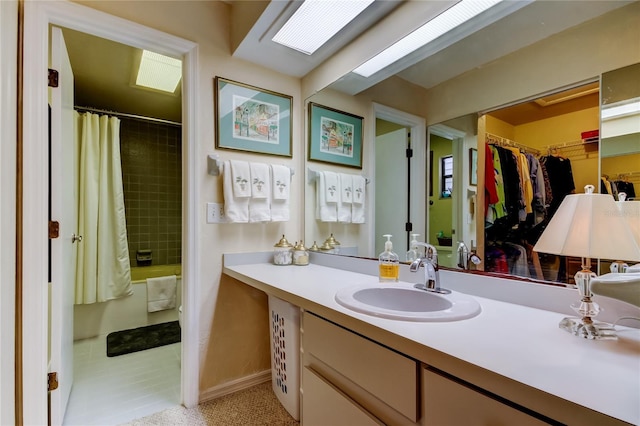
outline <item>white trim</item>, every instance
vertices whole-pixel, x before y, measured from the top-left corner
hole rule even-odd
[[[436,124],[427,127],[427,151],[431,151],[430,143],[432,134],[436,135],[449,140],[452,142],[452,155],[454,159],[454,190],[452,194],[452,226],[456,231],[457,234],[451,236],[456,240],[465,240],[465,235],[463,232],[463,214],[458,214],[464,210],[464,199],[462,194],[467,192],[460,189],[470,187],[467,183],[468,176],[463,172],[467,159],[464,155],[464,140],[467,133],[451,127],[441,124]],[[429,222],[426,222],[426,235],[432,235]],[[441,185],[441,176],[438,176],[438,192],[440,191]],[[429,169],[430,164],[426,165]]]
[[[25,1],[24,74],[23,132],[24,148],[24,209],[23,256],[25,260],[23,271],[23,424],[47,424],[47,394],[46,390],[48,310],[47,303],[47,199],[48,195],[47,102],[46,72],[48,63],[48,24],[54,24],[137,47],[150,49],[169,56],[180,57],[184,60],[183,109],[183,151],[186,156],[183,179],[185,198],[183,221],[183,300],[184,317],[182,371],[183,403],[189,407],[198,404],[199,376],[199,307],[198,303],[199,261],[195,240],[198,212],[193,206],[197,193],[197,177],[199,168],[195,158],[198,127],[196,110],[198,73],[197,64],[197,44],[90,8],[66,1],[45,2],[39,1]]]
[[[458,130],[442,124],[436,124],[428,127],[429,134],[434,134],[444,138],[452,140],[457,139],[462,139],[465,137],[466,133],[462,131]]]
[[[0,182],[0,282],[4,284],[0,286],[0,344],[0,424],[15,424],[15,358],[14,354],[15,332],[15,285],[15,263],[16,197],[16,108],[17,86],[16,82],[17,68],[17,35],[18,5],[17,1],[0,1],[0,55],[3,59],[0,63],[0,142],[0,174],[2,178]]]
[[[200,404],[238,391],[240,391],[271,380],[271,370],[269,369],[225,383],[210,388],[202,392],[200,400]]]
[[[426,198],[423,184],[426,180],[426,169],[423,165],[428,165],[426,159],[426,119],[373,102],[373,112],[374,120],[370,120],[372,128],[371,134],[375,136],[375,117],[394,123],[400,124],[411,128],[411,144],[415,161],[414,165],[411,169],[411,182],[419,184],[413,184],[410,190],[411,204],[410,215],[413,225],[413,232],[425,235],[426,227]],[[370,229],[369,253],[375,253],[375,224],[372,212],[368,221]],[[371,158],[371,176],[375,176],[375,146],[372,144],[374,152]],[[371,205],[375,207],[375,191],[372,191]],[[372,207],[369,211],[374,212]]]

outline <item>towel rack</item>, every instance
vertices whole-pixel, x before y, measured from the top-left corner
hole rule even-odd
[[[313,183],[317,178],[318,180],[319,172],[310,168],[307,168],[308,174],[308,183]],[[369,184],[370,182],[369,178],[366,178],[365,176],[365,180],[366,184]]]
[[[220,159],[218,155],[212,154],[207,155],[207,168],[208,174],[214,176],[218,176],[222,175],[223,170],[224,166],[224,162]],[[294,169],[290,167],[288,167],[292,176],[295,174]]]

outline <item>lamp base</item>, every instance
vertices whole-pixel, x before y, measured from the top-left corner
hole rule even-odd
[[[617,340],[617,335],[614,326],[607,323],[594,321],[589,317],[580,318],[576,317],[565,317],[559,324],[559,328],[560,328],[576,336],[591,340]]]

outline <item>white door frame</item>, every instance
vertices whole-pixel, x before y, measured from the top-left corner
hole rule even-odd
[[[436,124],[428,127],[427,131],[428,135],[427,144],[429,151],[431,150],[430,144],[431,138],[431,133],[452,141],[452,153],[454,157],[454,190],[452,196],[453,205],[452,206],[452,226],[456,231],[457,235],[451,235],[454,239],[452,247],[456,247],[457,241],[465,241],[465,235],[463,231],[463,218],[461,213],[463,210],[463,193],[467,193],[461,189],[467,187],[464,181],[464,175],[463,170],[465,166],[465,159],[463,155],[464,139],[467,133],[442,124]],[[427,235],[431,235],[429,227],[429,221],[427,221]]]
[[[413,226],[413,233],[425,234],[425,211],[427,201],[425,187],[422,183],[426,182],[426,168],[421,166],[426,164],[426,128],[425,119],[381,104],[373,103],[373,120],[370,120],[372,128],[370,133],[375,140],[376,129],[375,117],[411,128],[411,146],[413,150],[414,165],[411,169],[411,182],[420,184],[412,184],[410,191],[411,202],[410,215]],[[374,217],[369,217],[370,230],[369,253],[375,253],[375,228]],[[375,176],[375,144],[371,144],[374,152],[370,158],[372,162],[371,170],[371,176]],[[375,207],[375,191],[371,191],[371,198],[370,205]],[[369,208],[370,213],[375,209]]]
[[[15,359],[14,355],[15,343],[15,286],[11,285],[15,280],[16,193],[16,122],[17,86],[15,77],[17,73],[18,17],[18,1],[0,1],[0,55],[3,59],[0,63],[0,142],[0,174],[2,178],[0,182],[0,283],[0,332],[2,336],[0,340],[0,424],[15,424]]]
[[[23,130],[23,252],[24,266],[22,271],[23,287],[22,302],[23,352],[23,424],[47,424],[47,397],[46,384],[47,370],[48,302],[47,285],[48,243],[47,217],[48,189],[48,141],[47,84],[49,24],[54,24],[140,48],[146,48],[166,55],[183,58],[182,104],[183,170],[183,216],[182,273],[183,287],[182,402],[187,407],[197,405],[199,395],[199,308],[198,304],[199,262],[196,237],[199,214],[194,206],[198,192],[197,174],[200,168],[196,159],[198,132],[197,120],[198,44],[90,8],[66,1],[24,1]]]

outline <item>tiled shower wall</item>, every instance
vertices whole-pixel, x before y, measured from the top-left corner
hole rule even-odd
[[[181,175],[181,128],[177,126],[127,118],[121,118],[121,148],[124,194],[127,224],[130,265],[136,266],[136,250],[152,250],[152,265],[175,264],[181,263],[181,202],[182,198]]]

